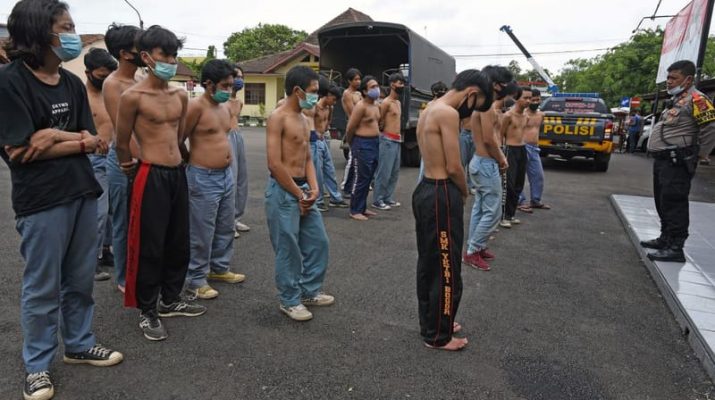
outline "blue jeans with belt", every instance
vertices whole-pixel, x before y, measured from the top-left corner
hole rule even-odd
[[[309,298],[314,297],[321,291],[328,263],[329,249],[329,244],[322,217],[316,206],[311,207],[307,215],[301,216],[298,200],[295,196],[282,188],[272,176],[268,181],[265,193],[265,208],[271,243],[275,253],[275,280],[281,304],[287,307],[295,306],[301,303],[301,298]],[[302,183],[300,188],[307,190],[309,185]]]
[[[467,254],[472,254],[486,248],[489,237],[496,227],[501,217],[502,209],[502,182],[498,164],[496,160],[486,157],[481,157],[475,154],[469,165],[470,179],[474,185],[476,191],[470,219]]]
[[[235,182],[231,167],[220,169],[211,169],[191,165],[187,166],[187,181],[189,193],[190,260],[186,278],[189,289],[196,289],[206,285],[208,272],[219,273],[224,273],[229,271],[231,259],[233,254],[234,234]]]
[[[125,275],[127,259],[128,215],[129,185],[127,176],[122,171],[119,166],[115,146],[112,145],[107,156],[106,167],[109,192],[109,206],[111,218],[113,240],[112,245],[113,250],[117,283],[125,287]]]
[[[23,334],[23,359],[27,373],[34,373],[48,370],[58,348],[57,332],[60,331],[66,352],[83,352],[95,345],[95,337],[91,330],[93,317],[94,303],[93,297],[94,273],[97,264],[96,251],[99,240],[97,233],[97,200],[93,197],[84,197],[17,219],[16,228],[22,239],[20,250],[25,263],[22,286],[20,315]]]

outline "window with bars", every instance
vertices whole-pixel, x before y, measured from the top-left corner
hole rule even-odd
[[[265,91],[266,93],[265,83],[246,83],[244,88],[245,94],[245,104],[250,105],[254,105],[265,104]]]

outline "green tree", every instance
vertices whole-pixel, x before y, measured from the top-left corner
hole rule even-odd
[[[512,60],[508,63],[507,67],[514,75],[516,81],[523,82],[527,82],[544,81],[544,80],[535,69],[526,70],[522,70],[517,60]],[[544,69],[544,71],[547,75],[552,76],[548,69]]]
[[[194,72],[196,76],[200,76],[201,71],[206,62],[212,59],[215,59],[217,55],[217,51],[216,46],[210,45],[207,50],[206,56],[201,62],[197,62],[196,59],[191,60],[191,62],[188,62],[180,57],[179,60],[181,61]]]
[[[599,92],[609,106],[616,106],[620,98],[624,96],[632,96],[655,92],[656,88],[655,80],[660,59],[660,55],[664,33],[662,29],[651,30],[649,29],[633,35],[629,41],[615,46],[604,54],[588,59],[581,58],[569,60],[554,80],[564,92]],[[715,38],[711,37],[708,41],[703,71],[704,77],[711,76],[715,71]]]
[[[294,30],[288,26],[277,24],[263,24],[259,23],[258,26],[244,29],[240,32],[236,32],[231,35],[224,44],[224,54],[230,59],[236,61],[243,61],[291,49],[306,38],[309,35],[304,31]]]

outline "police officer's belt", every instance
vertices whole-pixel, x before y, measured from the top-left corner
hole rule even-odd
[[[656,151],[649,153],[656,159],[666,160],[672,158],[672,152],[675,151],[683,158],[690,156],[697,155],[698,151],[698,146],[687,146],[685,147],[675,147],[668,149]]]

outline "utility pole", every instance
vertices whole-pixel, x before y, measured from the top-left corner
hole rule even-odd
[[[143,30],[144,28],[144,23],[141,16],[139,12],[128,0],[124,0],[137,14],[139,19],[140,29]]]

